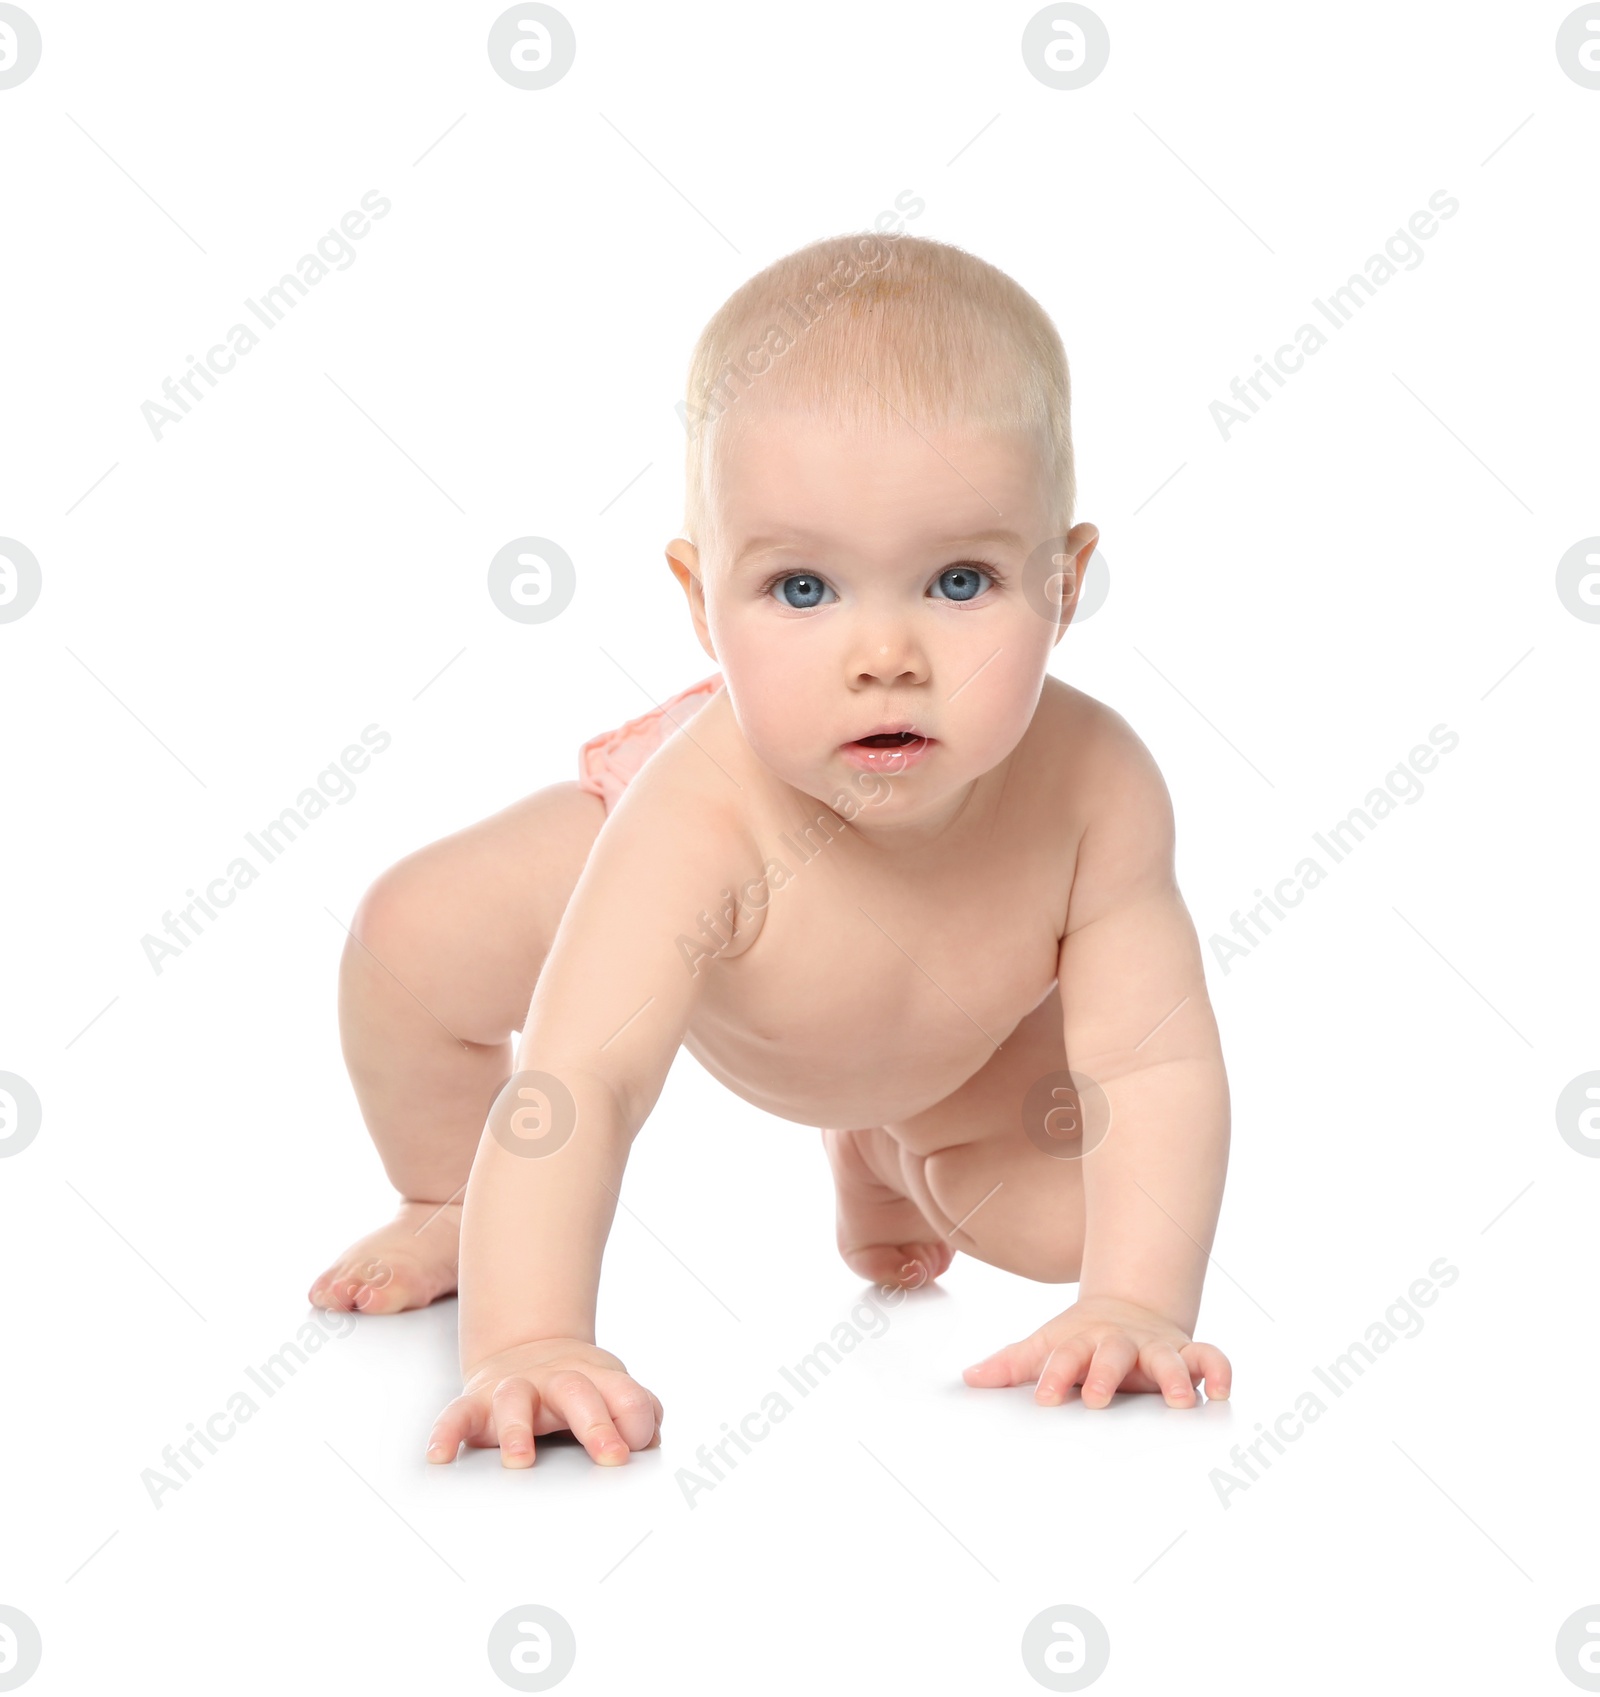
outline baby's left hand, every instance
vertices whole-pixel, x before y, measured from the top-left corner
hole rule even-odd
[[[1130,1392],[1160,1392],[1170,1407],[1194,1406],[1196,1386],[1203,1382],[1209,1400],[1226,1399],[1231,1386],[1231,1365],[1221,1351],[1212,1345],[1192,1342],[1179,1327],[1153,1311],[1112,1299],[1082,1299],[1025,1339],[1004,1348],[963,1372],[967,1384],[979,1387],[1011,1386],[1038,1380],[1034,1401],[1042,1405],[1059,1405],[1073,1386],[1081,1381],[1084,1407],[1105,1408],[1118,1388]]]

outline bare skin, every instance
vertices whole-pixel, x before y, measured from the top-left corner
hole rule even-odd
[[[391,1181],[403,1200],[395,1218],[350,1246],[312,1285],[308,1297],[317,1306],[385,1313],[421,1306],[455,1291],[462,1194],[490,1105],[512,1071],[512,1038],[526,1019],[535,983],[575,882],[605,817],[603,804],[573,783],[556,784],[405,858],[378,878],[355,911],[341,965],[339,1011],[343,1055],[367,1124]]]
[[[1229,1391],[1227,1358],[1192,1335],[1227,1162],[1227,1086],[1194,930],[1173,879],[1173,823],[1165,786],[1148,752],[1116,713],[1045,672],[1098,534],[1079,524],[1060,547],[1067,594],[1057,619],[1023,592],[1025,562],[1052,523],[1030,446],[978,429],[860,439],[777,416],[724,457],[714,534],[667,550],[700,637],[728,684],[646,764],[611,814],[574,784],[553,786],[391,868],[362,901],[341,973],[341,1033],[358,1100],[403,1205],[396,1219],[351,1247],[311,1288],[313,1303],[392,1313],[460,1288],[463,1392],[436,1421],[428,1458],[452,1460],[460,1444],[499,1445],[505,1466],[531,1465],[537,1435],[568,1428],[606,1465],[659,1441],[661,1403],[593,1337],[600,1260],[628,1155],[680,1044],[737,1095],[780,1117],[818,1128],[836,1180],[838,1248],[854,1273],[888,1285],[939,1277],[958,1250],[1040,1283],[1078,1283],[1078,1301],[965,1373],[974,1387],[1037,1382],[1036,1401],[1105,1407],[1116,1390],[1158,1392],[1174,1407]],[[1046,1117],[1070,1056],[1111,1104],[1111,1131],[1081,1154],[1051,1145]],[[864,753],[853,740],[898,719],[916,727],[920,761]],[[1000,511],[1015,538],[980,542]]]

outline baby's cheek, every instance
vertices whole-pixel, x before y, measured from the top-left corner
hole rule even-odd
[[[962,720],[952,727],[952,734],[968,745],[974,757],[987,769],[1004,759],[1020,742],[1030,726],[1039,703],[1039,690],[1026,687],[1026,680],[996,679],[996,686],[986,698],[970,703]]]
[[[796,665],[792,655],[764,654],[759,648],[751,654],[735,650],[723,657],[723,673],[737,721],[752,749],[768,764],[781,769],[814,752],[821,729],[831,724],[838,714],[838,707],[829,708],[817,678],[806,669]]]

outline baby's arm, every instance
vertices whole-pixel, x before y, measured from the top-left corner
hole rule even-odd
[[[460,1246],[460,1343],[464,1391],[435,1422],[428,1459],[452,1461],[460,1443],[500,1446],[504,1466],[532,1465],[534,1435],[570,1428],[598,1463],[618,1462],[657,1441],[661,1404],[595,1341],[595,1311],[602,1256],[632,1140],[653,1107],[690,1018],[708,947],[698,916],[720,910],[723,892],[750,874],[740,828],[725,800],[682,783],[683,761],[672,762],[678,783],[658,760],[640,774],[596,840],[540,973],[515,1061],[516,1073],[491,1109],[466,1188]]]
[[[1068,1064],[1103,1088],[1112,1109],[1108,1132],[1082,1158],[1085,1222],[1078,1302],[1031,1336],[966,1371],[969,1384],[1002,1386],[1038,1378],[1037,1401],[1058,1404],[1081,1379],[1085,1406],[1104,1407],[1117,1389],[1161,1392],[1171,1406],[1189,1406],[1202,1378],[1211,1397],[1227,1396],[1232,1368],[1215,1346],[1191,1341],[1221,1199],[1229,1139],[1229,1092],[1195,930],[1175,882],[1173,813],[1166,786],[1149,752],[1120,717],[1106,715],[1085,764],[1091,818],[1082,838],[1057,969]]]

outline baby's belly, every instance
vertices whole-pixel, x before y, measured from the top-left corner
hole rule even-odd
[[[847,997],[840,1004],[799,1015],[787,1001],[781,1007],[747,994],[705,995],[685,1036],[684,1046],[724,1086],[763,1111],[801,1124],[851,1129],[906,1121],[950,1096],[992,1058],[997,1048],[1050,991],[1055,981],[1056,953],[1052,946],[1000,987],[966,994],[958,1008],[934,986],[907,985],[903,1001],[890,993]]]

